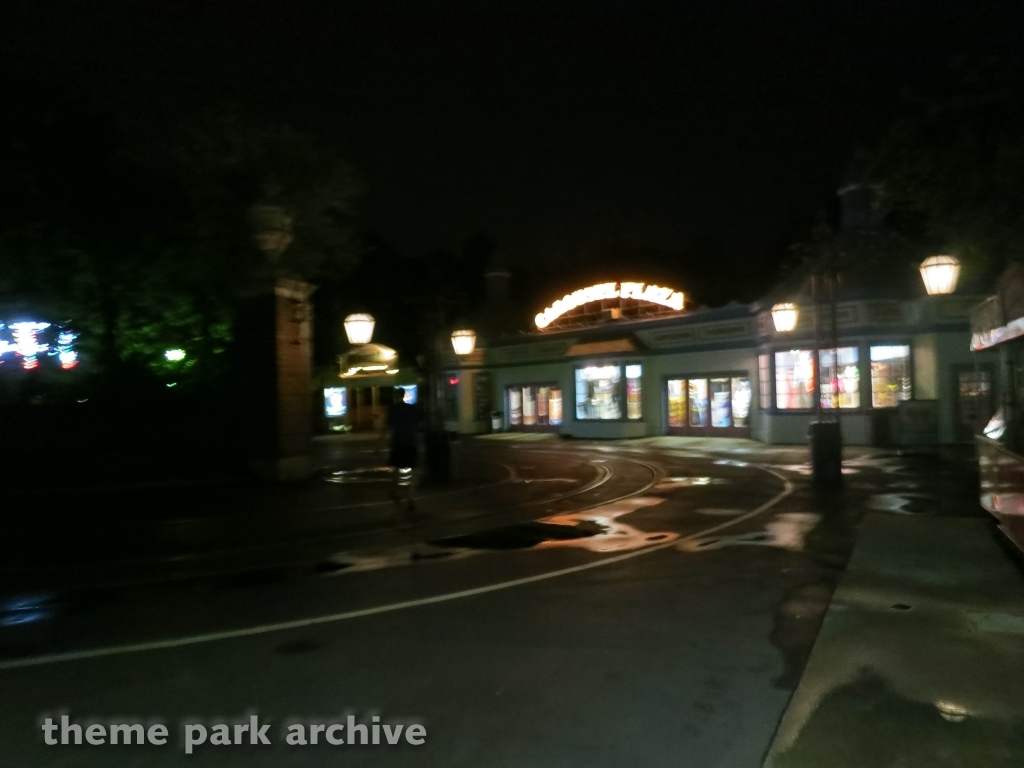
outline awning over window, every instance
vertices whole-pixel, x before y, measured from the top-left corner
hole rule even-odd
[[[621,353],[629,353],[638,351],[638,347],[631,339],[625,338],[572,344],[565,355],[569,357],[588,356]]]

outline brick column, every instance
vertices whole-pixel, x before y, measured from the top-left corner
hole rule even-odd
[[[299,280],[277,278],[247,292],[242,298],[236,329],[235,347],[237,352],[241,419],[250,471],[258,477],[278,482],[291,482],[306,479],[311,471],[312,391],[311,362],[312,308],[309,298],[316,288]]]

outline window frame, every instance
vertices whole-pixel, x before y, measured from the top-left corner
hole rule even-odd
[[[905,346],[909,348],[909,365],[912,401],[917,390],[915,352],[912,339],[898,336],[868,337],[861,336],[854,339],[837,339],[836,348],[853,347],[858,348],[858,358],[860,397],[860,405],[855,408],[843,408],[829,409],[820,406],[821,391],[820,382],[820,353],[832,347],[824,345],[818,346],[819,358],[816,362],[814,402],[815,406],[808,409],[786,409],[778,407],[777,380],[775,358],[775,353],[805,349],[813,353],[814,345],[801,342],[782,345],[769,345],[758,349],[758,356],[765,354],[769,356],[771,408],[758,410],[775,415],[789,414],[802,415],[824,412],[850,414],[892,410],[892,407],[874,407],[873,400],[870,364],[870,352],[872,347],[889,346]],[[863,369],[866,363],[868,370]]]
[[[770,354],[772,374],[771,384],[772,388],[772,412],[780,414],[810,414],[818,411],[820,404],[819,360],[816,358],[814,344],[807,346],[789,346],[771,349]],[[811,353],[814,369],[812,375],[813,387],[811,395],[811,406],[804,408],[781,408],[778,403],[778,370],[776,357],[777,353],[794,352],[806,352]]]
[[[863,351],[867,352],[866,359],[869,367],[868,408],[873,411],[893,411],[899,407],[899,399],[894,406],[874,406],[874,397],[873,380],[870,369],[872,361],[870,356],[872,347],[903,346],[908,348],[907,362],[910,381],[910,395],[908,400],[915,400],[916,382],[916,371],[913,339],[905,338],[882,337],[882,339],[865,341]]]
[[[612,361],[591,362],[584,364],[574,363],[572,373],[572,390],[573,394],[572,411],[572,417],[574,422],[589,424],[617,424],[621,423],[636,424],[643,424],[647,422],[644,416],[644,375],[645,362],[640,359],[619,359]],[[619,367],[619,381],[617,389],[621,406],[621,416],[616,419],[586,418],[579,418],[577,414],[576,397],[577,371],[595,367]],[[626,366],[637,365],[641,366],[640,387],[641,414],[639,419],[628,419],[627,387]]]
[[[753,399],[747,417],[747,427],[736,427],[733,423],[728,427],[711,427],[710,398],[711,394],[710,383],[711,379],[728,379],[730,389],[730,422],[733,422],[732,401],[733,394],[732,383],[733,378],[745,378],[750,383],[753,395],[753,383],[748,369],[731,369],[696,373],[663,374],[661,378],[662,424],[666,434],[672,435],[718,437],[750,437],[754,410]],[[700,427],[691,427],[688,422],[690,413],[688,389],[689,380],[702,379],[708,381],[708,394],[709,400],[707,425]],[[669,411],[668,384],[669,380],[681,380],[686,382],[688,386],[684,389],[685,405],[683,417],[684,427],[669,426]]]
[[[531,380],[520,383],[504,384],[502,388],[502,405],[506,424],[509,431],[524,432],[557,432],[566,421],[565,416],[565,399],[564,394],[565,390],[561,383],[551,380]],[[558,389],[562,392],[563,410],[562,420],[559,424],[529,425],[511,423],[511,411],[509,397],[509,390],[516,389],[521,390],[525,387],[531,387],[535,389],[542,387],[548,387],[554,389]]]

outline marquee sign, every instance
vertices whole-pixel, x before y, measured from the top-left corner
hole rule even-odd
[[[608,282],[581,288],[563,297],[536,315],[535,324],[540,329],[546,328],[555,320],[570,311],[590,302],[618,299],[631,299],[656,304],[680,312],[684,305],[684,293],[669,288],[637,282]]]

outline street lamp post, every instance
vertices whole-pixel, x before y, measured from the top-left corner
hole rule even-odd
[[[837,402],[830,404],[826,418],[822,418],[821,389],[821,361],[823,328],[822,323],[822,304],[824,299],[830,306],[830,332],[825,340],[825,345],[830,354],[829,371],[830,386],[835,387],[838,349],[838,337],[836,315],[836,280],[830,251],[827,266],[820,274],[812,274],[812,302],[814,306],[814,339],[812,365],[812,388],[814,420],[810,423],[808,432],[813,479],[818,485],[839,485],[842,475],[842,441]],[[796,328],[799,317],[799,307],[790,301],[774,304],[771,310],[773,324],[777,333],[789,333]]]
[[[443,346],[441,333],[436,333],[430,375],[432,392],[431,401],[433,406],[426,439],[426,463],[429,475],[432,481],[441,483],[449,481],[451,474],[451,450],[445,425],[445,377],[442,352]],[[476,333],[469,329],[460,329],[453,332],[450,337],[453,350],[460,359],[472,353],[476,342]]]

